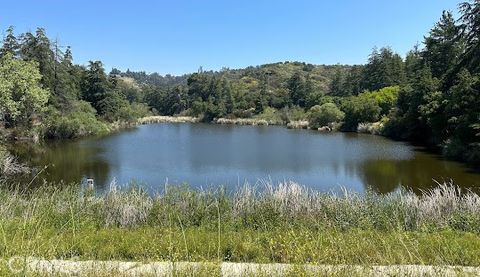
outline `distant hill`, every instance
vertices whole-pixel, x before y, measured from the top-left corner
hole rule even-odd
[[[315,65],[303,62],[282,62],[252,66],[240,69],[231,69],[225,68],[219,71],[201,71],[205,74],[213,76],[225,78],[237,86],[248,87],[254,91],[259,90],[259,84],[266,82],[270,90],[278,90],[284,88],[289,79],[296,73],[300,74],[311,81],[314,87],[315,91],[320,91],[327,95],[329,91],[329,85],[339,71],[347,73],[352,66],[348,65]],[[170,75],[161,75],[157,73],[148,74],[144,71],[137,72],[128,70],[125,73],[114,68],[111,73],[125,77],[133,78],[139,84],[165,88],[169,88],[181,85],[187,85],[187,80],[193,74],[186,74],[178,76]]]

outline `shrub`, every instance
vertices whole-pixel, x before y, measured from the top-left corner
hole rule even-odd
[[[329,125],[330,123],[342,121],[345,115],[335,104],[331,103],[327,103],[320,106],[317,105],[311,108],[308,113],[308,118],[310,125],[310,127],[314,128],[318,128]]]
[[[123,98],[119,93],[113,92],[109,92],[104,99],[100,101],[98,105],[100,106],[99,112],[106,120],[111,121],[117,121],[121,119],[121,111],[124,109],[128,109],[129,104],[128,101]]]
[[[51,110],[49,115],[47,117],[45,126],[44,137],[51,139],[70,139],[93,135],[100,135],[108,132],[108,126],[104,123],[98,120],[95,115],[95,110],[87,102],[78,102],[73,108],[74,111],[66,115],[62,115],[58,110]]]
[[[131,122],[133,122],[140,118],[147,117],[145,116],[149,116],[152,114],[149,110],[148,106],[144,104],[137,103],[133,103],[128,105],[121,108],[118,112],[118,119],[122,121]]]
[[[298,121],[302,121],[306,119],[306,114],[303,108],[302,108],[298,106],[295,106],[291,107],[286,107],[281,110],[281,117],[284,122]]]
[[[282,117],[280,113],[277,109],[269,107],[265,107],[267,108],[264,108],[263,112],[257,115],[256,118],[259,119],[264,120],[270,123],[271,124],[279,124],[283,122]]]
[[[397,101],[400,88],[399,86],[389,86],[391,87],[386,87],[376,91],[368,92],[368,91],[361,94],[361,96],[374,99],[381,109],[381,114],[386,116],[395,105]]]
[[[443,145],[443,155],[449,158],[459,160],[465,161],[478,164],[480,161],[480,143],[476,143],[466,144],[457,138],[452,138],[447,140]]]
[[[374,122],[378,121],[381,109],[375,100],[371,98],[362,96],[358,96],[354,97],[350,97],[343,101],[342,105],[342,109],[345,114],[343,129],[349,131],[357,131],[358,123],[363,122]]]

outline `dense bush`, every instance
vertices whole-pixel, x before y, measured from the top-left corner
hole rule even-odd
[[[361,93],[361,96],[369,98],[374,99],[378,105],[381,109],[381,115],[388,115],[388,114],[391,110],[391,109],[395,107],[400,89],[400,87],[398,86],[392,86],[390,87],[386,87],[376,91],[368,91]]]
[[[315,128],[319,128],[324,126],[328,126],[330,123],[339,122],[344,119],[345,115],[335,104],[331,103],[327,103],[320,106],[318,105],[314,106],[309,110],[308,115],[308,120],[310,124],[310,127]]]
[[[136,121],[137,119],[145,117],[152,115],[152,113],[147,105],[139,103],[133,103],[122,107],[118,112],[118,118],[120,121],[124,121],[128,123],[131,123]]]
[[[274,108],[268,107],[266,107],[263,111],[262,113],[257,115],[256,118],[259,119],[265,120],[271,124],[279,124],[283,123],[282,116],[281,112]]]
[[[38,69],[38,64],[33,61],[26,61],[15,59],[11,52],[0,57],[0,119],[5,121],[9,126],[16,126],[21,125],[29,127],[32,120],[32,116],[44,109],[51,93],[39,84],[42,77]]]
[[[305,120],[306,118],[306,114],[303,108],[302,108],[298,106],[294,106],[290,107],[286,107],[282,109],[281,110],[281,116],[283,121],[285,122],[298,121]]]
[[[361,96],[357,96],[351,97],[345,99],[342,104],[342,110],[345,114],[344,123],[342,127],[344,130],[351,131],[356,131],[359,123],[372,122],[378,121],[381,109],[375,100],[369,97]]]
[[[107,133],[109,129],[105,123],[97,119],[95,115],[95,110],[87,102],[80,102],[75,105],[74,109],[71,113],[64,115],[55,110],[51,110],[45,122],[45,126],[44,137],[51,139],[71,139],[91,135],[98,135]]]

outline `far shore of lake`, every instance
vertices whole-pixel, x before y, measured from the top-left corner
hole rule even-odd
[[[315,128],[311,128],[308,121],[306,120],[291,121],[287,123],[283,122],[262,119],[252,118],[237,118],[233,119],[227,118],[217,118],[208,123],[231,125],[239,125],[262,126],[285,126],[290,129],[302,129],[315,130]],[[203,121],[199,117],[185,116],[148,116],[138,120],[137,123],[142,125],[146,124],[169,123],[198,123]],[[325,126],[317,129],[318,131],[325,132],[329,132],[334,130],[330,126]]]

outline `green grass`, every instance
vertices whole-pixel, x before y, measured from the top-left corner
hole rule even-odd
[[[480,266],[480,197],[472,193],[461,193],[456,187],[444,186],[421,196],[406,192],[383,196],[374,194],[359,195],[347,193],[340,195],[324,194],[308,190],[294,183],[289,183],[278,186],[267,185],[261,190],[246,186],[235,194],[227,194],[223,190],[197,191],[182,187],[169,187],[166,193],[151,196],[136,188],[125,190],[114,189],[103,195],[97,195],[71,187],[59,189],[52,186],[25,192],[13,189],[0,189],[0,256],[4,259],[16,256],[32,256],[50,259],[79,259],[148,261],[245,262],[265,263],[386,265],[411,264]]]

